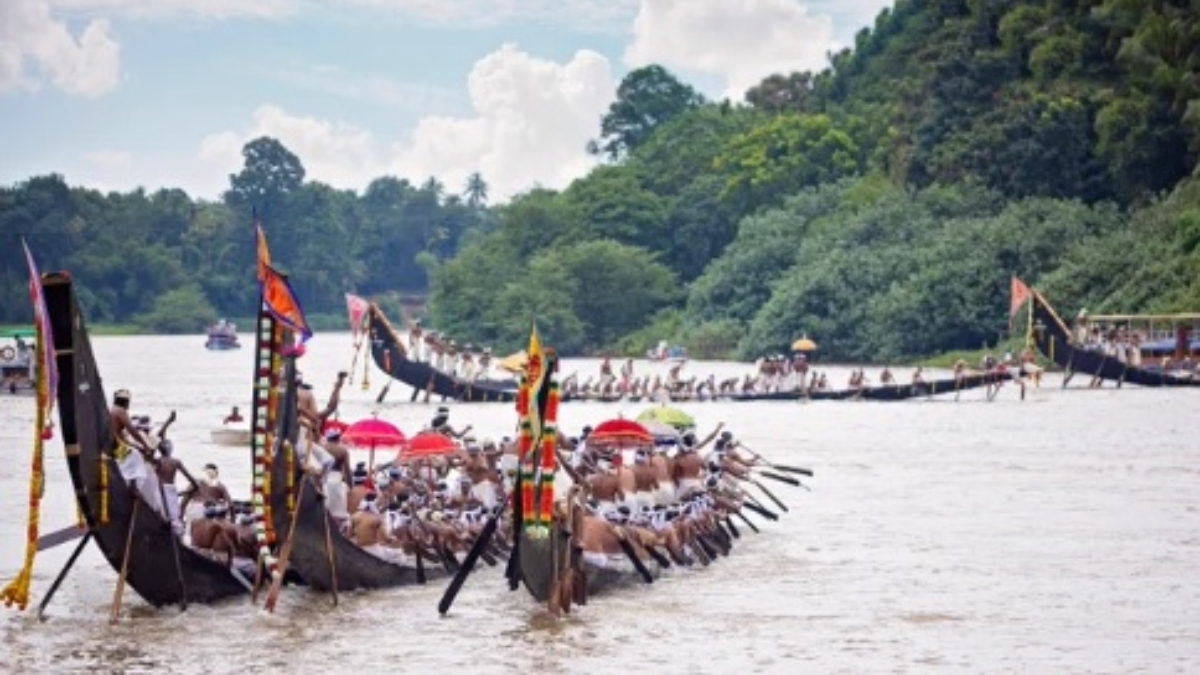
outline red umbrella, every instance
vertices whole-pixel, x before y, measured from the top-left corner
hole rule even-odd
[[[636,421],[623,419],[614,419],[599,423],[587,437],[587,446],[592,447],[608,447],[612,448],[635,447],[653,444],[654,440],[653,434],[644,426]]]
[[[395,449],[403,446],[406,441],[405,435],[395,426],[374,416],[356,422],[350,425],[343,430],[341,439],[344,444],[353,448],[370,450],[369,468],[373,470],[374,456],[376,449]]]
[[[400,452],[397,456],[397,462],[402,461],[451,454],[459,452],[459,445],[451,438],[441,433],[430,431],[424,431],[415,435],[402,446]]]

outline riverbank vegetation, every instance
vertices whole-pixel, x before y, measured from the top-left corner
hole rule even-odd
[[[819,72],[766,74],[741,103],[711,101],[658,65],[627,74],[591,145],[599,166],[562,190],[532,189],[503,204],[489,205],[485,178],[476,174],[461,188],[381,176],[359,194],[307,180],[301,160],[272,138],[257,139],[244,147],[245,164],[219,202],[196,201],[180,190],[102,194],[44,175],[0,191],[0,232],[5,238],[0,279],[0,322],[19,322],[29,313],[15,234],[26,235],[46,269],[71,269],[90,316],[105,322],[130,322],[154,331],[195,331],[219,315],[249,315],[254,308],[252,213],[261,216],[276,260],[288,270],[309,311],[338,315],[345,293],[427,296],[431,323],[452,336],[503,350],[517,348],[535,315],[543,335],[564,353],[641,352],[662,338],[688,347],[694,356],[754,356],[782,351],[803,332],[818,339],[824,359],[883,362],[996,344],[1007,337],[1009,279],[1013,273],[1044,290],[1061,311],[1163,312],[1200,310],[1200,17],[1177,3],[1149,0],[1028,1],[899,0]]]

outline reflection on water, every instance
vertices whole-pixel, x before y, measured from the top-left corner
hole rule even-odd
[[[1195,423],[1200,391],[1059,389],[1053,378],[1022,402],[1009,386],[990,404],[981,391],[964,393],[961,401],[769,403],[699,403],[683,406],[706,431],[724,420],[747,445],[779,462],[812,467],[812,493],[773,482],[769,488],[792,507],[778,523],[761,523],[758,536],[745,527],[732,555],[705,569],[671,570],[655,584],[596,597],[575,615],[556,620],[521,593],[509,593],[500,568],[483,567],[466,585],[447,619],[435,614],[442,585],[346,595],[334,609],[328,596],[288,588],[274,616],[238,600],[218,607],[153,610],[128,592],[122,622],[109,627],[107,614],[117,575],[90,546],[51,605],[46,624],[12,611],[0,615],[0,658],[5,670],[120,672],[166,668],[181,673],[380,668],[395,653],[406,670],[491,672],[649,668],[702,672],[858,672],[947,666],[960,671],[1196,671],[1200,666],[1200,500],[1196,489],[1200,449]],[[107,389],[132,388],[134,409],[160,420],[173,408],[181,416],[174,429],[179,456],[192,467],[215,461],[236,496],[249,492],[249,452],[210,445],[207,435],[233,404],[249,408],[252,351],[209,353],[195,337],[98,338],[95,346]],[[23,550],[32,400],[0,397],[0,442],[11,468],[0,476],[0,573],[7,579],[19,568]],[[350,367],[349,336],[321,334],[300,365],[322,396],[338,371]],[[58,529],[75,519],[58,439],[49,445],[43,531]],[[454,406],[451,421],[496,438],[513,432],[516,415],[508,404]],[[564,404],[560,423],[570,433],[609,417],[637,415],[640,404]],[[406,403],[408,390],[394,385],[380,414],[409,432],[428,421],[432,406]],[[385,377],[372,371],[370,390],[360,389],[361,369],[343,402],[344,421],[369,415]],[[65,545],[39,555],[32,602],[38,603],[73,546]],[[745,365],[691,363],[685,368],[700,376],[743,374]],[[596,361],[567,362],[563,371],[598,372]],[[829,369],[834,384],[845,382],[848,369]],[[648,372],[665,372],[665,365],[638,362]]]

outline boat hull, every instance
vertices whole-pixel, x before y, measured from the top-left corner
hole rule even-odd
[[[1063,385],[1065,387],[1075,373],[1090,378],[1093,383],[1105,380],[1117,382],[1118,386],[1127,383],[1148,387],[1200,387],[1200,377],[1181,377],[1155,370],[1132,366],[1100,351],[1079,348],[1071,338],[1070,330],[1043,296],[1035,290],[1032,295],[1035,343],[1041,352],[1067,372]]]
[[[372,304],[368,312],[371,349],[371,356],[376,366],[391,377],[413,388],[415,398],[423,392],[429,397],[467,402],[510,402],[516,400],[518,383],[514,380],[477,380],[470,382],[449,376],[426,363],[409,359],[398,335],[377,305]]]
[[[272,522],[281,546],[287,546],[284,540],[291,532],[288,568],[295,571],[312,589],[346,591],[396,587],[420,583],[416,568],[391,563],[371,554],[348,539],[340,532],[337,522],[328,514],[314,480],[302,471],[299,457],[288,458],[291,448],[280,446],[273,455],[271,463],[271,484],[285,489],[272,489],[270,496]],[[280,407],[280,437],[288,437],[294,445],[298,435],[294,358],[288,357],[285,378],[289,384]],[[430,567],[426,571],[427,580],[444,575],[443,569]],[[294,486],[291,501],[286,486],[290,484]]]
[[[77,305],[70,278],[62,274],[45,276],[45,296],[53,332],[59,378],[57,401],[60,431],[65,446],[67,463],[80,511],[96,543],[113,569],[121,572],[127,540],[133,527],[126,578],[127,585],[152,606],[188,603],[206,603],[246,594],[249,589],[223,565],[183,545],[165,520],[140,500],[124,481],[116,463],[110,456],[115,446],[107,403],[81,312]],[[176,551],[179,556],[178,568],[175,561]]]

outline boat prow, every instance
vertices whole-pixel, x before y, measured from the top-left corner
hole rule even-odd
[[[57,400],[60,432],[66,450],[66,461],[77,498],[78,508],[96,544],[116,572],[126,567],[126,583],[140,596],[155,607],[173,604],[206,603],[245,594],[249,591],[227,566],[182,545],[165,519],[146,505],[127,484],[112,456],[115,444],[105,395],[83,317],[76,300],[71,279],[65,274],[44,275],[45,296],[52,329],[59,380]],[[132,552],[125,560],[125,550]]]

